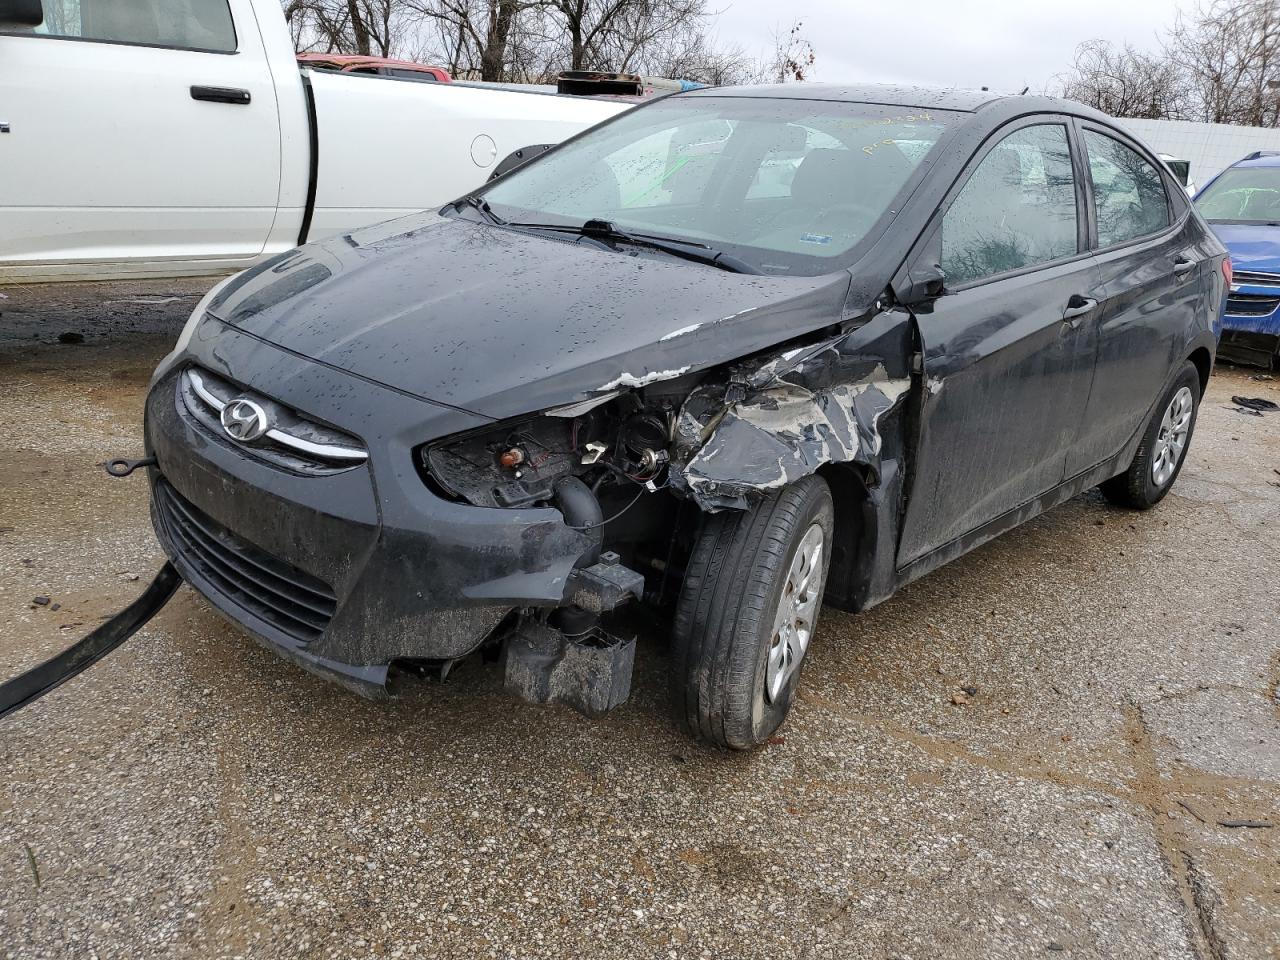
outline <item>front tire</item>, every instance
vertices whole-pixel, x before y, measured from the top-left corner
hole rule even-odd
[[[1101,484],[1100,488],[1106,498],[1115,504],[1141,510],[1149,509],[1163,499],[1176,480],[1184,463],[1196,422],[1201,395],[1200,375],[1193,363],[1187,362],[1157,405],[1133,460],[1127,471]]]
[[[761,744],[782,724],[790,708],[805,655],[817,623],[828,569],[834,528],[834,509],[830,490],[823,479],[813,475],[770,495],[750,511],[726,511],[704,517],[689,561],[677,607],[673,633],[672,692],[677,722],[697,739],[728,748],[747,749]]]

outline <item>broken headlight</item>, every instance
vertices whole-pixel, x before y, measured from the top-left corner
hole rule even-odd
[[[563,476],[577,476],[592,482],[647,483],[662,474],[668,462],[674,411],[668,403],[646,405],[635,395],[625,394],[583,410],[583,404],[496,425],[427,445],[420,450],[421,464],[430,481],[446,496],[480,506],[523,507],[550,503],[554,486]]]

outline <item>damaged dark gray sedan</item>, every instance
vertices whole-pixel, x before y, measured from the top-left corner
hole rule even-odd
[[[394,666],[449,667],[480,650],[497,655],[512,691],[601,713],[627,697],[634,646],[622,605],[643,601],[670,618],[672,701],[680,723],[701,740],[742,749],[762,742],[786,717],[823,603],[858,612],[915,578],[1095,484],[1115,503],[1148,509],[1168,492],[1184,460],[1213,358],[1226,287],[1226,254],[1156,157],[1102,115],[1067,101],[966,93],[808,86],[693,91],[636,108],[530,161],[449,207],[294,250],[223,282],[205,298],[154,379],[145,418],[156,530],[174,566],[219,609],[272,648],[362,693],[381,693]]]

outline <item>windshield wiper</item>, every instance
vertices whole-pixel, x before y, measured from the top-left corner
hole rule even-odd
[[[657,250],[679,258],[742,274],[759,274],[758,270],[743,260],[699,242],[666,237],[651,234],[631,233],[617,228],[612,222],[602,219],[589,219],[580,226],[514,221],[504,222],[507,226],[572,234],[617,244],[625,244]]]
[[[492,209],[490,204],[483,196],[472,194],[463,197],[454,203],[455,209],[461,210],[463,206],[471,207],[479,212],[484,219],[493,224],[505,225],[509,222],[497,215]]]

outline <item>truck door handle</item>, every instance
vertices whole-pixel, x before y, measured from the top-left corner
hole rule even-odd
[[[1082,318],[1093,311],[1097,306],[1097,299],[1089,298],[1074,293],[1068,301],[1062,316],[1063,321],[1073,329],[1078,326]]]
[[[190,90],[190,95],[193,100],[243,105],[248,105],[251,101],[250,91],[244,89],[197,85],[191,85]]]
[[[1172,267],[1174,275],[1181,278],[1197,266],[1195,261],[1181,256],[1179,259],[1175,261]]]

